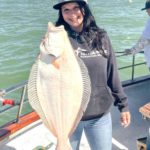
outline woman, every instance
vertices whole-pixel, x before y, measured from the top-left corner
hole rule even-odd
[[[115,59],[111,44],[108,36],[105,30],[102,29],[97,26],[94,18],[89,8],[87,3],[83,0],[59,0],[59,3],[53,6],[53,8],[59,10],[59,16],[55,26],[64,25],[70,39],[72,45],[75,50],[76,54],[81,58],[87,67],[89,72],[90,77],[92,86],[92,92],[89,104],[78,126],[73,134],[70,139],[71,144],[73,150],[79,150],[79,147],[82,133],[84,129],[84,131],[90,146],[91,150],[111,150],[112,140],[112,125],[111,121],[110,108],[112,103],[120,109],[121,115],[121,124],[126,128],[130,123],[130,114],[128,108],[127,98],[124,93],[118,76],[117,68]]]

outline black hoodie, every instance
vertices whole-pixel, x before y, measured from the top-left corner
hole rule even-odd
[[[106,57],[100,53],[101,52],[95,49],[91,49],[90,42],[91,41],[87,42],[83,40],[81,42],[82,36],[81,38],[82,35],[73,36],[69,35],[70,36],[70,40],[73,47],[78,56],[82,59],[86,66],[88,70],[91,81],[91,86],[92,90],[89,104],[82,118],[82,120],[87,120],[97,118],[102,116],[110,111],[110,108],[113,103],[116,107],[117,105],[120,112],[128,111],[128,105],[127,98],[123,90],[119,77],[116,62],[115,56],[108,36],[106,32],[105,33],[102,39],[102,45],[103,49],[106,54],[107,57]]]

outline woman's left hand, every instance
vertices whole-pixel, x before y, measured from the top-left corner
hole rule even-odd
[[[120,116],[121,125],[124,127],[130,126],[129,125],[131,121],[131,117],[130,112],[121,112],[121,118]]]

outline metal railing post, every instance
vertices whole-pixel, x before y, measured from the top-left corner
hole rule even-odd
[[[22,110],[24,99],[26,92],[27,86],[26,84],[23,88],[21,97],[20,102],[20,103],[17,115],[16,122],[19,122],[19,118]]]
[[[132,62],[132,75],[131,80],[133,81],[134,80],[134,76],[135,66],[135,55],[133,55]]]

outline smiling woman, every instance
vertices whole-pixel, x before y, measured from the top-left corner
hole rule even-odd
[[[84,10],[81,8],[87,3],[83,0],[78,0],[77,2],[79,3],[76,3],[76,1],[72,1],[72,3],[68,3],[71,1],[65,0],[67,1],[62,1],[59,3],[53,6],[54,9],[58,9],[59,11],[61,8],[62,14],[61,13],[63,22],[68,24],[71,28],[77,32],[81,32],[83,27],[83,19],[84,19],[83,17],[85,14]]]
[[[69,24],[71,28],[77,32],[81,32],[83,27],[83,18],[84,12],[85,11],[81,10],[80,6],[76,3],[67,3],[69,4],[64,4],[61,9],[62,9],[62,13],[63,17],[66,22],[67,23]]]
[[[83,114],[83,116],[76,129],[70,138],[71,144],[73,150],[78,150],[79,148],[82,132],[84,131],[88,140],[91,149],[94,150],[103,149],[112,150],[112,125],[111,121],[110,108],[113,103],[117,106],[121,113],[121,122],[122,126],[127,127],[130,123],[130,114],[128,110],[128,105],[127,98],[123,91],[119,78],[117,70],[116,62],[113,50],[107,32],[103,29],[97,26],[95,19],[89,7],[88,3],[83,0],[59,0],[59,2],[52,7],[59,10],[59,14],[58,18],[56,22],[56,26],[63,25],[67,32],[74,51],[76,52],[76,56],[82,59],[86,67],[87,67],[91,82],[92,92],[88,106],[86,110]]]

